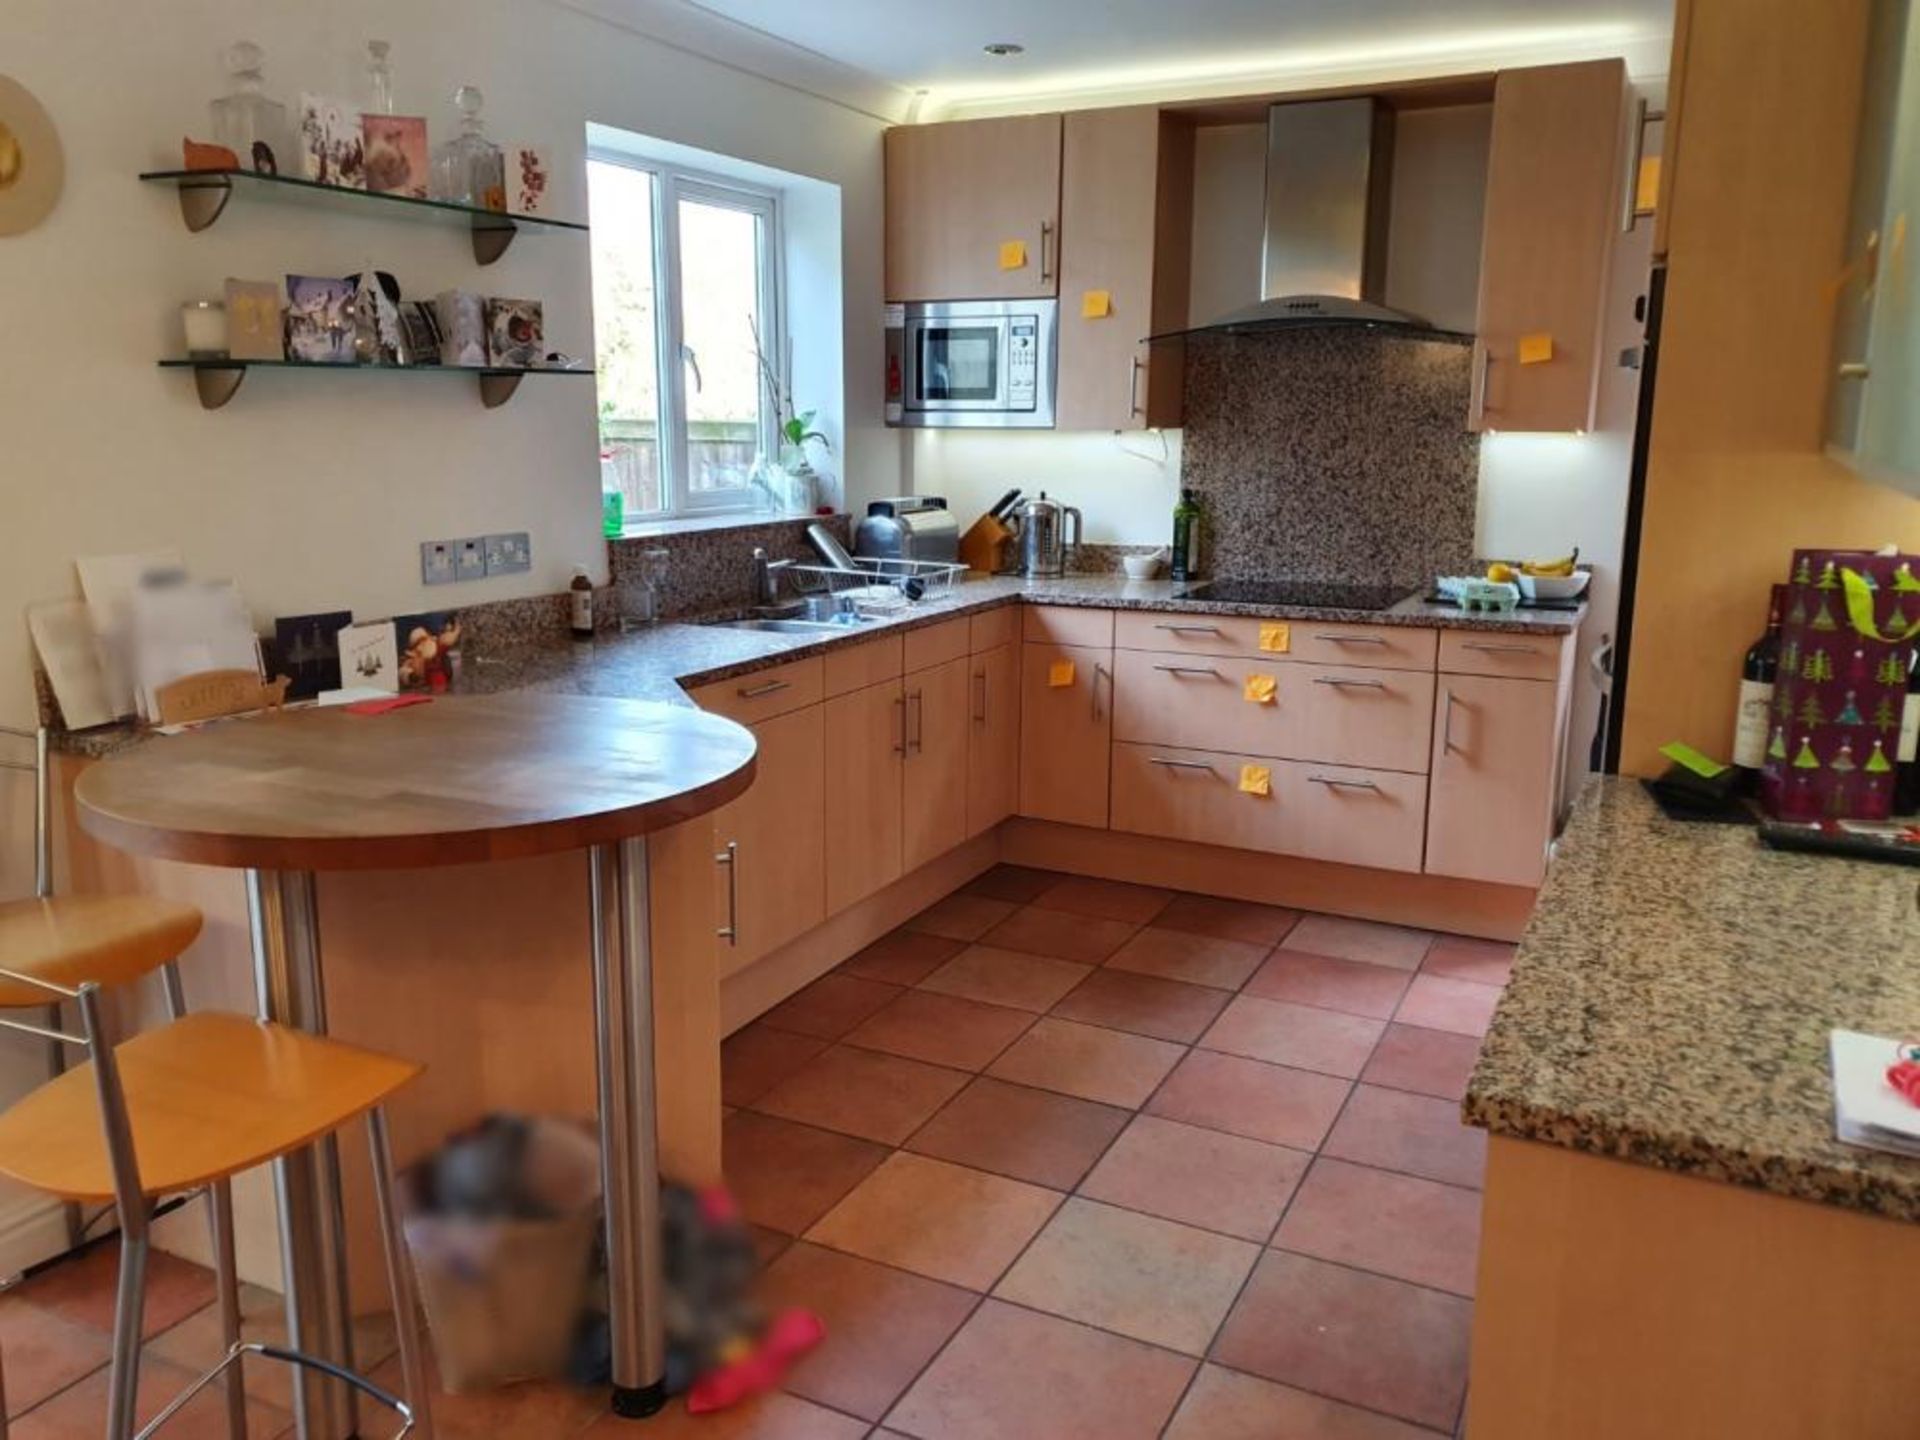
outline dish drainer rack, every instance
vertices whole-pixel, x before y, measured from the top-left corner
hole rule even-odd
[[[882,614],[948,594],[968,569],[965,564],[870,557],[853,557],[854,569],[795,563],[782,568],[794,592],[802,596],[830,596],[838,608],[868,614]]]

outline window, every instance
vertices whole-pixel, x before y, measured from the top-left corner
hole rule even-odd
[[[633,157],[594,154],[588,164],[592,267],[602,463],[618,478],[627,517],[652,518],[752,508],[760,501],[751,482],[755,457],[778,454],[777,418],[764,365],[782,366],[784,317],[776,281],[780,214],[777,192]]]

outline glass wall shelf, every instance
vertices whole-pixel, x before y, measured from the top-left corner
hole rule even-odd
[[[489,409],[506,404],[526,376],[592,376],[596,372],[589,368],[476,366],[433,364],[393,365],[337,364],[311,361],[214,358],[170,358],[157,362],[161,368],[192,371],[201,406],[209,410],[221,408],[233,397],[250,369],[321,371],[380,376],[417,374],[473,376],[477,378],[482,402]]]

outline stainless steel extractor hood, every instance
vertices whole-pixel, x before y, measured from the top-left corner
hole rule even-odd
[[[1249,334],[1312,326],[1360,326],[1431,337],[1443,334],[1423,319],[1382,305],[1393,144],[1393,113],[1371,97],[1277,104],[1268,111],[1261,301],[1178,334]]]

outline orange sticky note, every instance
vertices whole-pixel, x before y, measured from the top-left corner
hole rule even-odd
[[[1269,766],[1254,764],[1243,764],[1241,768],[1238,788],[1241,793],[1262,797],[1271,796],[1271,772]]]
[[[1552,360],[1554,353],[1553,339],[1551,333],[1537,332],[1521,335],[1518,341],[1518,361],[1523,365],[1545,363]]]
[[[1259,628],[1258,647],[1262,652],[1273,653],[1287,653],[1290,648],[1290,624],[1283,622],[1263,622]]]
[[[1048,685],[1053,688],[1071,687],[1075,681],[1075,662],[1068,660],[1050,662],[1048,674]]]
[[[1243,688],[1243,698],[1250,703],[1265,705],[1275,704],[1276,692],[1276,678],[1273,674],[1251,673],[1245,676]]]
[[[1024,268],[1027,262],[1027,254],[1024,240],[1007,240],[1000,243],[998,251],[999,268],[1003,270],[1015,270]]]
[[[1112,313],[1111,294],[1106,289],[1083,291],[1081,302],[1081,317],[1088,319],[1106,318]]]

